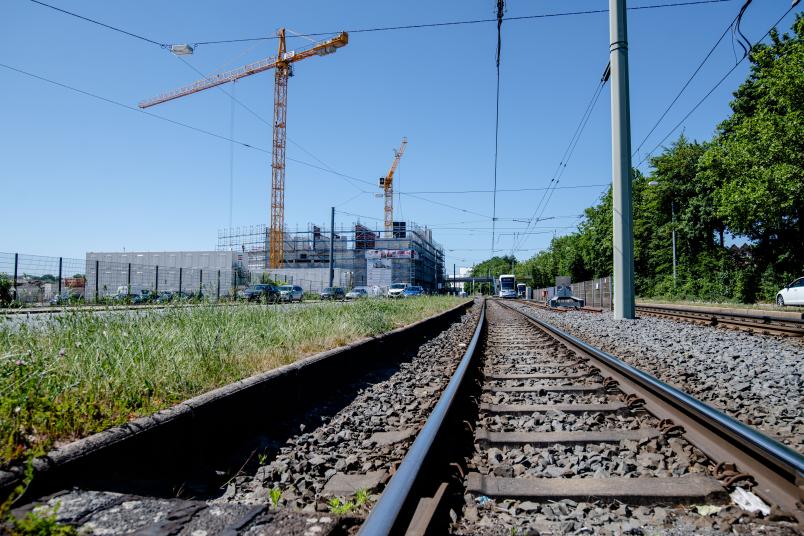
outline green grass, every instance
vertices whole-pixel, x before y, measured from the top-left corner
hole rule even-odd
[[[466,301],[449,297],[424,297],[410,300],[361,300],[353,304],[318,304],[301,307],[246,305],[231,307],[200,306],[196,308],[170,307],[161,311],[144,311],[135,315],[119,313],[68,312],[46,325],[13,327],[0,323],[0,468],[28,456],[41,454],[50,448],[167,407],[222,385],[295,361],[301,357],[414,322]]]

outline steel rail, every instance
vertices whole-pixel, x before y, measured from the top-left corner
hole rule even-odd
[[[453,375],[428,419],[408,451],[402,462],[359,531],[358,535],[369,536],[390,534],[399,520],[400,515],[435,440],[440,431],[453,404],[473,359],[485,320],[486,303],[484,299],[479,319],[473,337]]]
[[[615,370],[638,385],[690,415],[709,428],[714,428],[757,458],[766,467],[778,474],[777,468],[784,472],[783,478],[797,487],[804,481],[804,456],[786,446],[676,388],[606,352],[602,351],[540,319],[528,312],[519,310],[507,304],[501,303],[506,307],[521,314],[557,337],[566,341]]]
[[[672,308],[653,305],[643,305],[641,304],[636,306],[638,311],[658,313],[672,315],[677,312],[680,315],[696,315],[702,319],[725,319],[732,318],[753,321],[760,325],[771,327],[775,324],[783,324],[785,323],[804,327],[804,319],[786,318],[781,318],[767,315],[733,312],[719,312],[705,311],[683,308]]]

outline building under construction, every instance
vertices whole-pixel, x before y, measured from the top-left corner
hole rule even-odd
[[[310,224],[306,231],[284,232],[284,262],[280,268],[270,268],[270,231],[267,225],[258,225],[219,230],[217,251],[231,251],[236,254],[238,269],[253,279],[266,272],[273,278],[301,285],[312,291],[328,284],[330,264],[330,247],[333,252],[334,285],[349,288],[359,286],[386,288],[393,283],[410,283],[434,292],[444,287],[444,249],[432,239],[432,230],[410,222],[393,222],[393,231],[388,233],[355,222],[350,228],[336,229],[334,234],[321,226]]]

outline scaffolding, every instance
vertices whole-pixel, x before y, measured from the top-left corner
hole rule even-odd
[[[384,230],[370,227],[357,221],[348,228],[335,229],[333,238],[332,231],[316,224],[308,224],[307,231],[285,232],[283,236],[284,262],[280,268],[268,269],[268,247],[269,241],[267,225],[259,225],[219,230],[217,251],[236,251],[239,268],[254,275],[262,272],[308,279],[316,279],[309,271],[307,277],[301,276],[299,270],[329,270],[330,257],[330,238],[334,240],[334,267],[343,275],[341,284],[348,287],[363,286],[382,287],[399,282],[422,286],[431,291],[442,290],[445,275],[443,247],[432,239],[432,230],[412,222],[394,222],[394,231],[390,237],[385,237]]]

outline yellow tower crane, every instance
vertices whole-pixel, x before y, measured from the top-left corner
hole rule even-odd
[[[275,69],[274,117],[273,128],[271,208],[271,216],[269,238],[269,268],[280,268],[284,260],[284,194],[285,172],[287,91],[288,79],[292,72],[292,64],[316,55],[321,56],[327,55],[348,44],[348,35],[345,31],[335,37],[315,44],[310,48],[300,51],[290,51],[286,50],[285,28],[278,30],[279,44],[278,55],[228,71],[212,75],[188,85],[139,103],[139,108],[146,108],[243,78],[266,70]]]
[[[385,202],[384,209],[384,229],[386,238],[393,238],[393,178],[400,160],[404,153],[407,143],[407,138],[403,137],[399,150],[395,150],[395,156],[391,167],[387,175],[379,179],[379,186],[384,189],[384,198]]]

